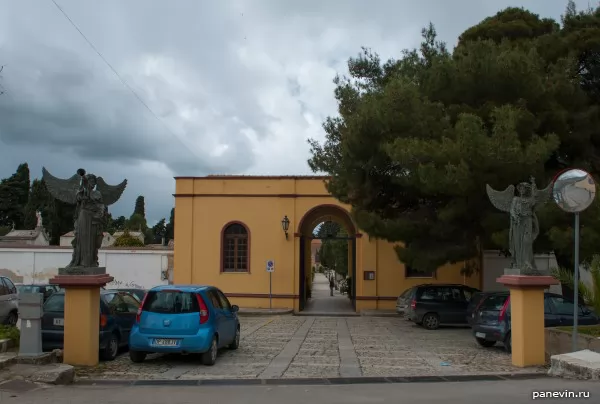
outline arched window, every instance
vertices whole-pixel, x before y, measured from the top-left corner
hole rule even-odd
[[[223,231],[222,242],[222,272],[249,272],[249,233],[247,227],[240,223],[233,223],[226,226]]]

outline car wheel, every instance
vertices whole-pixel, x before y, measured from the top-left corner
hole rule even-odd
[[[215,364],[217,357],[218,351],[217,338],[215,335],[212,340],[211,345],[208,351],[202,354],[202,363],[207,366],[212,366]]]
[[[477,343],[483,347],[493,347],[495,344],[496,346],[496,341],[492,341],[481,338],[476,338]]]
[[[423,327],[429,330],[433,330],[438,329],[440,324],[439,317],[437,314],[433,313],[428,313],[423,317],[422,322]]]
[[[17,312],[13,312],[10,312],[4,323],[9,326],[16,326],[16,325],[18,321],[18,316]]]
[[[147,355],[145,352],[142,352],[129,349],[129,356],[131,361],[135,363],[142,363],[145,359]]]
[[[113,333],[107,342],[106,347],[102,350],[101,355],[102,359],[107,361],[111,361],[115,359],[118,355],[119,343],[119,338],[117,334]]]
[[[504,341],[504,345],[506,352],[511,353],[512,351],[512,345],[511,334],[509,333],[506,337]]]
[[[234,341],[229,345],[229,349],[233,350],[238,349],[240,341],[240,330],[239,325],[236,330],[236,335],[235,333]]]

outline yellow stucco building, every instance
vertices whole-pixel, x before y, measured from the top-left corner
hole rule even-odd
[[[334,221],[342,224],[351,236],[349,242],[349,273],[352,278],[352,301],[356,311],[368,309],[394,309],[397,296],[410,286],[426,283],[461,283],[480,288],[480,274],[465,278],[460,272],[463,264],[447,265],[430,274],[412,271],[399,262],[391,243],[369,237],[358,229],[349,214],[350,207],[340,203],[327,192],[324,181],[327,177],[307,176],[210,176],[206,177],[176,177],[175,211],[174,284],[208,284],[221,288],[236,305],[249,308],[269,308],[269,274],[266,270],[266,262],[271,259],[275,263],[272,275],[272,308],[292,308],[297,312],[304,308],[311,269],[311,239],[314,228],[321,222]],[[289,230],[285,233],[281,222],[285,216],[289,219]]]

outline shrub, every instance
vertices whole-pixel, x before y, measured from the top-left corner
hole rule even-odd
[[[18,345],[20,341],[20,332],[18,328],[14,326],[0,325],[0,339],[9,339],[14,341],[16,346],[17,345]]]
[[[128,230],[125,230],[123,234],[115,240],[114,246],[117,247],[142,247],[144,246],[144,242],[135,237],[134,237],[130,234]]]
[[[586,305],[592,308],[596,313],[600,313],[600,255],[594,255],[589,268],[592,280],[592,285],[585,284],[580,278],[578,287],[579,293],[585,302]],[[562,268],[551,268],[552,275],[563,284],[567,285],[569,288],[573,288],[574,282],[574,275],[573,270]]]

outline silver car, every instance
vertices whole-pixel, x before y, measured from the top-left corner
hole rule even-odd
[[[18,294],[17,289],[13,282],[9,278],[0,276],[0,323],[8,325],[16,325],[18,320]]]

